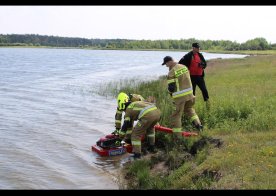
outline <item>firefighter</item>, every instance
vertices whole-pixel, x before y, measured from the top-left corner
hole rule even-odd
[[[171,116],[172,122],[172,127],[174,135],[180,136],[182,131],[182,124],[181,119],[183,112],[190,118],[190,120],[197,129],[198,131],[202,131],[203,127],[193,107],[195,101],[195,97],[193,94],[193,90],[189,72],[187,67],[174,61],[171,56],[164,57],[162,65],[166,65],[169,69],[169,72],[167,77],[168,89],[169,93],[172,97],[175,108]]]
[[[129,101],[132,102],[139,101],[143,101],[144,99],[141,95],[135,94],[127,94],[123,92],[120,92],[117,99],[118,105],[117,110],[115,116],[115,128],[116,130],[112,133],[114,134],[118,134],[121,127],[122,114],[123,114],[125,107],[125,103]],[[133,128],[129,128],[126,133],[125,141],[126,143],[130,143],[130,140],[132,129]],[[132,124],[134,123],[132,122],[131,122]]]
[[[150,152],[155,152],[155,147],[154,149],[155,141],[155,131],[154,126],[159,122],[161,114],[160,110],[153,103],[144,101],[138,101],[134,102],[125,102],[125,113],[124,122],[122,127],[119,133],[120,138],[124,138],[126,131],[133,127],[133,121],[138,121],[135,127],[133,128],[131,136],[131,143],[133,148],[134,158],[140,158],[141,156],[141,138],[145,136],[146,134],[146,140],[149,145],[148,150]]]

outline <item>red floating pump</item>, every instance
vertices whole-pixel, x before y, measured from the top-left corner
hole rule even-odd
[[[96,144],[91,147],[92,151],[98,152],[97,153],[101,156],[114,156],[123,154],[127,152],[130,153],[132,152],[132,148],[131,144],[121,144],[121,140],[118,135],[110,134],[100,138],[96,143]],[[164,127],[159,125],[155,125],[155,131],[158,131],[167,133],[172,134],[173,132],[171,128]],[[183,131],[182,134],[183,137],[197,136],[199,134],[192,132],[187,132]]]

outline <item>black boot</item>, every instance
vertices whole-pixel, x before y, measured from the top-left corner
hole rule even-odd
[[[140,159],[141,157],[141,153],[134,153],[132,157],[135,159]]]
[[[131,144],[131,139],[124,139],[125,143],[130,144]]]
[[[203,130],[203,126],[198,124],[197,126],[196,124],[196,129],[200,132],[204,131]]]
[[[154,145],[149,145],[148,149],[147,150],[151,153],[157,153],[157,151]]]

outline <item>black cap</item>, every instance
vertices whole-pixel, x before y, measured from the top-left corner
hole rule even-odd
[[[167,57],[164,57],[162,65],[164,65],[168,62],[173,60],[174,59],[170,56],[165,56]]]
[[[199,48],[200,48],[200,47],[199,43],[194,43],[193,42],[192,47]]]

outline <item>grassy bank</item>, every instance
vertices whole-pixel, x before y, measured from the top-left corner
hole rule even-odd
[[[135,189],[256,189],[276,189],[276,183],[276,86],[276,56],[253,56],[243,59],[211,60],[206,70],[206,81],[210,96],[211,108],[207,111],[200,91],[197,88],[196,95],[197,95],[195,109],[203,123],[205,128],[204,132],[200,137],[185,139],[176,143],[169,137],[164,134],[158,133],[157,138],[158,153],[126,165],[122,171],[123,175],[121,182],[122,188]],[[166,91],[166,80],[162,76],[159,80],[141,83],[132,87],[121,86],[117,89],[112,86],[114,95],[120,90],[140,94],[145,97],[154,95],[157,99],[157,105],[162,111],[161,125],[170,126],[170,114],[172,110],[172,103]],[[187,119],[183,118],[183,129],[193,129]]]
[[[230,54],[237,54],[254,55],[276,55],[276,50],[241,50],[233,51],[217,50],[207,50],[203,52],[215,53]]]

